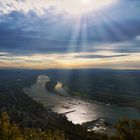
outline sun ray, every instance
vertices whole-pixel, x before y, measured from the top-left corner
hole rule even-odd
[[[14,1],[5,0],[2,5],[4,10],[1,12],[7,13],[11,13],[9,12],[15,11],[15,9],[19,11],[25,11],[23,12],[27,13],[31,11],[36,11],[37,14],[40,15],[44,14],[45,10],[49,9],[50,7],[54,7],[60,12],[65,11],[69,13],[77,15],[81,15],[85,13],[87,13],[91,11],[95,11],[104,7],[107,7],[115,3],[116,3],[117,0],[83,0],[73,0],[75,1],[67,0],[59,0],[61,1],[55,0],[24,0],[18,1],[14,0]],[[10,5],[12,6],[7,6]]]

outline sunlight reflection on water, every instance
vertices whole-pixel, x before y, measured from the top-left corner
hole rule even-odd
[[[68,120],[69,120],[76,124],[78,123],[80,124],[84,122],[95,120],[99,118],[102,118],[112,120],[117,120],[119,119],[127,116],[129,118],[136,119],[140,118],[140,111],[136,110],[138,109],[130,108],[126,108],[113,105],[107,105],[93,101],[85,101],[81,99],[73,97],[68,96],[60,96],[59,94],[55,93],[50,93],[47,91],[45,86],[46,82],[50,81],[50,79],[48,76],[44,75],[39,75],[41,76],[38,76],[37,82],[33,85],[31,87],[26,93],[34,99],[44,104],[45,107],[50,108],[54,111],[58,113],[63,113],[67,116]],[[55,87],[58,87],[60,91],[63,91],[62,86],[63,85],[59,82],[57,83],[60,84]]]

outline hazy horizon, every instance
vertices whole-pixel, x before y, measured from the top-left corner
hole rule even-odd
[[[55,0],[17,0],[1,0],[0,5],[0,68],[45,69],[80,69],[87,68],[132,69],[140,69],[140,19],[139,15],[140,11],[139,7],[140,5],[140,1],[136,0],[131,1],[129,0],[105,0],[107,1],[98,0],[98,2],[94,0],[78,0],[74,1],[62,0],[59,1]]]

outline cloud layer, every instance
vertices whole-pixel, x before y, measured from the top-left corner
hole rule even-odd
[[[10,67],[39,68],[61,68],[65,67],[70,68],[78,68],[82,67],[86,68],[90,67],[96,68],[100,67],[101,68],[109,67],[116,68],[133,68],[140,69],[139,63],[140,59],[139,55],[140,53],[140,19],[139,15],[140,11],[139,7],[140,5],[140,0],[115,0],[114,4],[109,6],[96,9],[92,12],[88,13],[78,16],[74,16],[67,12],[64,12],[65,6],[70,12],[72,5],[79,6],[72,1],[64,0],[59,1],[53,0],[2,0],[0,3],[0,67]],[[48,5],[45,4],[48,2]]]

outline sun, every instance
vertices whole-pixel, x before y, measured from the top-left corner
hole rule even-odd
[[[92,0],[81,0],[82,4],[91,4]]]
[[[61,1],[55,0],[50,0],[51,4],[52,4],[60,10],[65,11],[69,13],[81,15],[82,14],[88,13],[89,12],[98,10],[103,8],[106,7],[113,5],[117,0],[59,0]]]
[[[82,15],[90,12],[97,11],[104,8],[105,7],[109,7],[116,3],[119,0],[29,0],[28,2],[21,1],[19,6],[18,3],[19,2],[14,2],[14,8],[21,9],[24,11],[28,11],[36,9],[36,11],[38,14],[43,13],[47,10],[50,9],[55,9],[54,13],[55,12],[61,12],[77,15]]]

